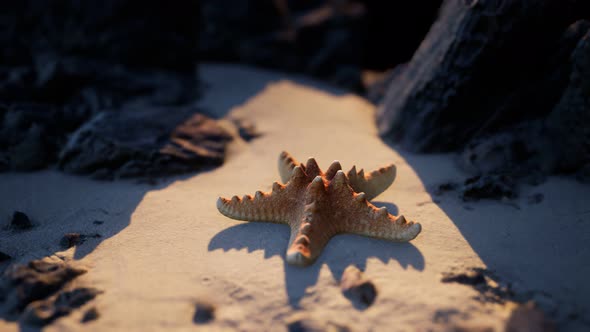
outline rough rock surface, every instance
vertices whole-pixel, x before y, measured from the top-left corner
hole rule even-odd
[[[204,59],[231,60],[290,71],[303,72],[332,82],[340,86],[360,92],[364,89],[361,79],[362,68],[367,68],[383,70],[409,60],[416,47],[428,30],[440,5],[441,0],[429,0],[418,3],[404,2],[352,0],[338,1],[319,0],[307,1],[206,0],[202,2],[200,50]],[[393,43],[395,47],[384,45]],[[405,28],[411,24],[412,29]]]
[[[96,178],[106,179],[132,177],[153,177],[187,172],[207,167],[220,165],[224,159],[225,144],[232,139],[231,135],[218,125],[216,121],[194,111],[192,108],[167,107],[136,107],[123,110],[100,113],[74,133],[60,156],[59,167],[65,171],[78,174],[91,174]]]
[[[21,316],[20,321],[26,324],[41,326],[47,325],[60,317],[68,315],[74,310],[80,307],[93,299],[103,291],[93,288],[77,288],[69,291],[62,291],[59,294],[48,299],[34,302],[28,305]]]
[[[27,265],[14,265],[5,272],[0,282],[0,301],[3,313],[8,315],[21,312],[28,306],[35,301],[45,299],[58,291],[67,283],[78,276],[86,272],[86,270],[72,266],[72,265],[56,257],[47,257],[43,259],[30,261]]]
[[[116,109],[127,102],[139,99],[158,104],[178,104],[196,96],[195,62],[198,42],[198,1],[182,0],[169,7],[158,1],[110,0],[101,2],[69,0],[46,2],[26,0],[15,3],[0,3],[0,20],[3,32],[0,36],[0,132],[0,171],[40,169],[54,163],[69,134],[98,112],[107,109]]]
[[[506,125],[547,115],[558,100],[567,83],[567,66],[568,58],[577,42],[575,33],[568,33],[562,38],[565,29],[578,18],[584,17],[584,9],[588,9],[588,3],[583,1],[569,1],[565,3],[556,0],[499,2],[495,1],[449,1],[444,2],[437,20],[403,72],[395,78],[377,115],[379,131],[386,138],[401,142],[404,147],[416,151],[446,151],[461,148],[468,140],[486,133],[494,132]]]

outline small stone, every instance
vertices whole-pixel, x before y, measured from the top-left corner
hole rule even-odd
[[[0,251],[0,263],[2,263],[11,259],[12,257],[9,255],[5,253]]]
[[[193,317],[193,322],[197,324],[204,324],[209,322],[214,319],[215,308],[213,304],[203,301],[198,301],[195,305],[195,313]]]
[[[465,201],[476,201],[482,199],[502,200],[503,199],[512,199],[518,196],[515,183],[511,177],[507,175],[491,174],[484,175],[478,176],[466,179],[462,191],[462,199]]]
[[[13,217],[10,224],[11,228],[19,230],[26,230],[32,228],[33,226],[28,216],[24,213],[19,211],[15,211],[13,215]]]
[[[78,233],[68,233],[64,235],[60,241],[60,245],[64,248],[67,249],[80,244],[84,241],[83,240],[82,236]]]
[[[6,305],[9,310],[17,311],[21,311],[31,303],[40,300],[45,299],[61,289],[69,281],[86,272],[85,270],[76,267],[54,256],[31,261],[26,265],[16,265],[8,269],[4,274],[0,280],[0,288],[4,285],[6,286],[3,290],[6,299],[12,299]]]
[[[373,304],[377,295],[377,291],[373,283],[369,280],[364,279],[362,272],[354,265],[349,265],[342,274],[342,278],[340,283],[340,287],[344,295],[352,301],[356,308],[364,309]]]
[[[104,224],[104,221],[100,220],[94,220],[93,223],[95,225],[100,225]]]
[[[82,323],[87,323],[95,320],[99,318],[100,317],[100,313],[98,311],[96,307],[92,307],[86,311],[83,316],[81,320]]]
[[[60,241],[60,245],[65,249],[71,248],[71,247],[75,246],[80,245],[90,238],[99,238],[102,236],[99,234],[86,234],[72,233],[68,233],[64,235]]]
[[[544,199],[544,195],[541,193],[536,193],[534,194],[529,196],[527,200],[528,204],[534,205],[532,204],[537,204],[541,203]]]
[[[94,288],[79,288],[69,291],[64,291],[60,293],[55,297],[51,297],[47,299],[30,303],[25,309],[20,318],[21,321],[28,324],[39,326],[44,326],[52,322],[57,318],[69,315],[73,311],[93,299],[102,292]]]
[[[534,302],[527,302],[527,303],[520,305],[513,310],[506,322],[505,331],[508,332],[552,332],[557,331],[553,322],[549,320],[541,310],[537,308]]]
[[[450,282],[458,283],[466,285],[473,285],[471,286],[487,283],[484,274],[478,269],[474,269],[465,272],[457,273],[444,273],[441,281],[444,283],[452,283]]]
[[[300,312],[290,317],[287,321],[287,331],[292,332],[347,332],[351,330],[346,326],[345,326],[331,322],[325,322],[317,320],[311,318],[308,313]]]
[[[437,196],[443,195],[443,194],[447,192],[456,190],[458,188],[458,184],[453,182],[448,182],[437,185],[434,189],[434,190],[433,194]]]

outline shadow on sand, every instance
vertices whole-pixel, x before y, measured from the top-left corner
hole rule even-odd
[[[303,268],[287,264],[284,258],[289,238],[289,228],[284,225],[278,225],[266,223],[244,223],[226,229],[215,235],[208,245],[208,251],[220,249],[227,251],[231,249],[247,249],[249,253],[258,250],[263,250],[265,259],[275,256],[279,256],[283,259],[286,289],[289,302],[292,307],[297,308],[307,288],[316,284],[319,276],[319,272],[323,264],[327,265],[334,279],[339,281],[345,268],[352,264],[364,272],[368,258],[376,258],[385,264],[392,260],[397,260],[404,269],[410,266],[418,270],[424,270],[424,258],[418,249],[410,243],[396,243],[348,234],[339,235],[331,239],[316,262],[311,266]]]

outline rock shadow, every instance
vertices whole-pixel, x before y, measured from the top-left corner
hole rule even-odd
[[[518,294],[550,294],[552,304],[548,307],[565,309],[564,316],[573,313],[571,317],[583,317],[590,306],[587,299],[590,295],[590,287],[584,278],[590,271],[589,266],[580,263],[590,259],[590,252],[581,250],[580,246],[588,241],[583,237],[590,229],[587,222],[587,198],[590,193],[590,189],[569,179],[559,178],[534,187],[522,185],[520,197],[507,200],[485,200],[464,202],[456,190],[440,193],[438,189],[443,183],[460,182],[469,175],[462,173],[448,155],[421,155],[401,150],[396,144],[389,146],[399,153],[418,176],[432,198],[432,202],[445,213],[486,267]],[[536,195],[548,198],[541,201],[530,202],[530,197]],[[418,209],[427,207],[417,203]],[[576,191],[579,195],[572,195],[570,191]]]
[[[425,265],[424,257],[412,243],[397,243],[349,234],[342,234],[332,238],[315,263],[310,266],[302,268],[287,264],[284,258],[289,238],[289,228],[283,225],[275,225],[267,223],[244,223],[225,229],[214,236],[207,247],[209,251],[220,249],[227,251],[231,249],[241,250],[246,248],[248,252],[263,250],[265,259],[275,256],[279,256],[283,259],[285,284],[288,301],[292,307],[298,308],[307,288],[317,283],[321,266],[327,265],[334,279],[339,281],[344,269],[351,264],[355,265],[364,272],[368,258],[376,258],[385,264],[392,260],[396,260],[405,270],[410,266],[417,270],[423,270]]]

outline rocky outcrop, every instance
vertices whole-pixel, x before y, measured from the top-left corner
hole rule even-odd
[[[386,140],[398,143],[407,150],[425,152],[463,150],[463,165],[476,173],[507,172],[527,175],[532,170],[538,172],[571,171],[582,168],[588,159],[586,128],[590,125],[586,85],[588,75],[586,71],[588,23],[584,21],[572,23],[590,13],[590,5],[583,1],[538,0],[534,1],[445,1],[437,20],[409,63],[393,77],[377,115],[378,130]]]
[[[68,135],[99,112],[107,109],[116,110],[123,105],[140,100],[145,103],[160,105],[177,105],[195,98],[197,90],[195,68],[198,40],[198,0],[180,0],[171,7],[159,1],[111,0],[98,2],[65,0],[46,2],[25,0],[14,3],[0,3],[0,20],[3,32],[0,37],[0,171],[41,169],[56,162],[59,152],[67,141]]]

